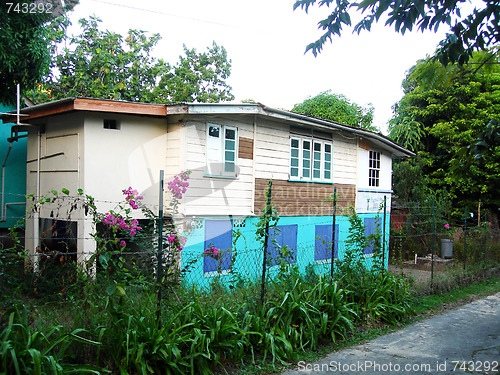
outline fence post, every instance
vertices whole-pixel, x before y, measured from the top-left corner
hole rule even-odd
[[[385,270],[385,252],[386,236],[386,214],[387,210],[386,203],[386,195],[384,195],[383,214],[383,228],[382,247],[382,255],[383,267]]]
[[[487,267],[486,266],[487,252],[486,246],[487,238],[487,232],[485,231],[489,230],[488,228],[483,231],[482,249],[483,247],[483,268]],[[488,218],[487,213],[486,211],[484,221],[487,225],[488,222]]]
[[[158,303],[158,309],[157,313],[159,318],[161,313],[161,309],[162,293],[161,283],[163,276],[163,270],[162,268],[163,264],[162,260],[163,246],[163,203],[164,181],[164,171],[160,169],[159,190],[159,202],[158,235],[158,241],[157,264],[157,279],[158,289],[157,293]]]
[[[263,256],[262,276],[261,281],[261,304],[263,307],[264,301],[265,290],[266,274],[267,252],[269,233],[269,220],[268,216],[270,215],[271,207],[272,185],[272,180],[269,180],[267,195],[267,199],[265,208],[266,212],[265,211],[266,218],[264,243]]]
[[[334,250],[335,246],[336,218],[336,212],[337,192],[337,188],[335,185],[334,189],[333,210],[333,216],[332,225],[333,223],[332,232],[332,237],[331,258],[331,271],[330,269],[331,277],[332,281],[333,281],[334,267]]]
[[[431,282],[432,284],[434,273],[434,254],[435,234],[435,204],[434,197],[432,197],[432,230],[431,249]]]
[[[467,245],[467,207],[465,207],[464,214],[464,251],[463,266],[464,271],[466,268],[466,263]]]

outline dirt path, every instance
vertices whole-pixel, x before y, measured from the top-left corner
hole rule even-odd
[[[389,265],[389,271],[395,274],[403,274],[409,277],[413,278],[416,284],[425,284],[430,282],[431,278],[431,271],[424,270],[412,268],[404,268],[400,266],[393,265]]]

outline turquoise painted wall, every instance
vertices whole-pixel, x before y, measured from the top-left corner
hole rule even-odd
[[[313,265],[316,273],[329,274],[331,266],[329,262],[315,261],[315,248],[318,243],[316,239],[316,226],[321,225],[332,225],[332,216],[314,216],[312,217],[283,217],[279,219],[278,226],[289,226],[296,225],[297,231],[296,265],[301,273],[305,273],[307,265]],[[255,217],[247,217],[241,227],[233,227],[233,231],[239,230],[241,235],[233,249],[233,256],[236,248],[236,256],[234,266],[235,271],[244,279],[248,279],[256,281],[260,280],[262,270],[263,256],[260,244],[256,242],[255,233],[257,224],[259,219]],[[204,259],[202,255],[210,240],[206,240],[205,225],[200,228],[196,228],[190,233],[183,233],[188,239],[182,253],[182,262],[181,267],[188,270],[183,280],[190,285],[194,284],[202,289],[208,289],[211,281],[219,275],[217,271],[204,273]],[[336,237],[338,244],[338,258],[342,260],[345,250],[345,241],[348,235],[349,226],[348,217],[344,216],[336,216],[336,223],[338,230]],[[358,214],[362,219],[379,217],[380,233],[383,234],[383,214]],[[390,214],[386,214],[386,250],[385,262],[387,267],[388,259],[388,249],[390,218]],[[222,270],[221,282],[226,282],[235,276]],[[267,269],[269,276],[273,277],[280,269],[276,266]],[[371,255],[366,256],[367,266],[371,266]],[[207,218],[212,221],[217,218]]]
[[[26,174],[27,142],[27,138],[23,138],[13,144],[5,166],[5,180],[4,185],[5,189],[4,196],[4,203],[7,203],[6,214],[6,221],[0,221],[0,228],[9,228],[15,225],[18,221],[24,217],[26,208],[25,205],[11,205],[15,203],[25,202],[26,186]],[[3,165],[9,146],[7,139],[11,136],[11,126],[15,124],[4,124],[0,119],[0,167]],[[15,107],[7,106],[0,104],[0,112],[6,112],[15,110]]]

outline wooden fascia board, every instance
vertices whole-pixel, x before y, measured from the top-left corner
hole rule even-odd
[[[54,105],[47,104],[38,108],[32,107],[28,107],[21,110],[21,114],[20,121],[25,122],[29,120],[35,119],[52,115],[69,112],[74,110],[74,104],[73,100],[69,101],[70,100],[58,103],[54,103]],[[2,116],[4,123],[14,123],[17,121],[17,117],[15,113]]]
[[[165,117],[167,113],[166,105],[126,102],[122,102],[81,98],[76,98],[74,104],[74,109],[76,110],[98,112],[118,113],[151,116],[161,116]]]
[[[167,113],[166,106],[158,104],[152,104],[125,102],[121,102],[109,100],[105,100],[82,98],[74,98],[45,104],[26,108],[21,111],[22,114],[21,121],[24,122],[35,119],[75,111],[103,112],[150,116],[156,116],[165,117]],[[16,114],[2,116],[4,122],[16,122]]]

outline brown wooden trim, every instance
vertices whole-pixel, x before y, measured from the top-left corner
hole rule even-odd
[[[76,98],[74,106],[76,110],[92,111],[103,112],[120,113],[155,116],[166,116],[166,105],[140,103],[126,102],[107,100],[101,100],[82,98]]]
[[[337,184],[333,185],[329,184],[308,182],[299,182],[283,180],[273,180],[272,193],[273,202],[280,216],[319,216],[332,215],[333,209],[331,201],[325,202],[333,194],[334,186],[336,186],[338,195],[337,204],[337,214],[351,206],[355,206],[356,189],[355,185],[343,184]],[[257,215],[261,213],[264,207],[265,199],[265,192],[268,186],[268,179],[255,179],[255,196],[254,211]]]
[[[358,144],[360,148],[364,149],[365,150],[370,151],[373,147],[372,143],[363,138],[359,138]]]
[[[33,107],[29,107],[21,110],[22,115],[20,118],[21,123],[27,122],[29,120],[35,119],[52,115],[69,112],[74,110],[74,102],[69,100],[58,103],[49,103],[41,104],[39,108]],[[12,115],[4,115],[3,123],[15,122],[18,120],[15,114]]]
[[[57,101],[40,104],[35,106],[26,108],[21,111],[22,114],[26,114],[29,116],[21,116],[21,122],[26,122],[30,120],[70,112],[76,110],[84,111],[116,113],[151,116],[166,116],[167,112],[166,105],[155,104],[137,103],[85,98],[70,98]],[[5,123],[16,121],[16,114],[10,115],[3,115],[2,118]]]
[[[238,157],[240,158],[253,160],[253,153],[254,143],[253,139],[246,138],[242,137],[239,137],[239,142]]]

